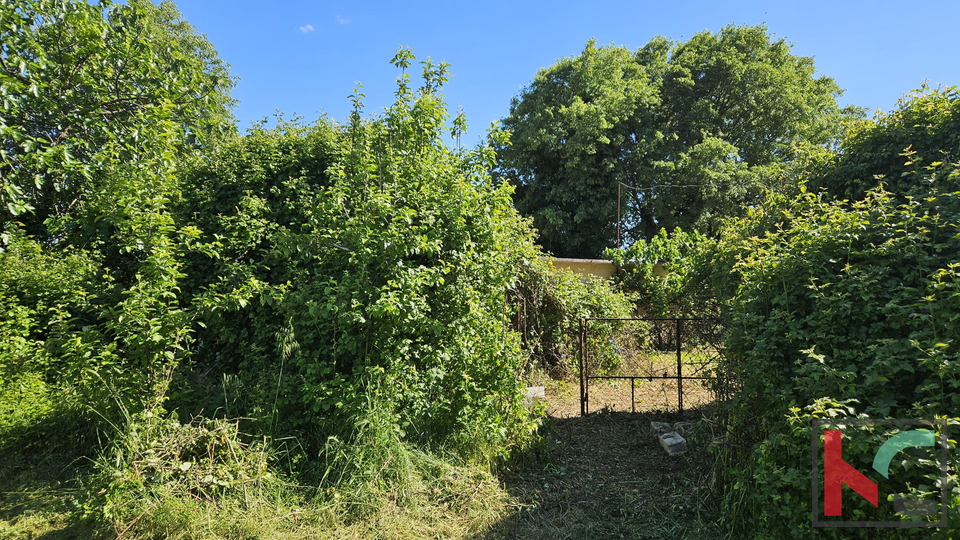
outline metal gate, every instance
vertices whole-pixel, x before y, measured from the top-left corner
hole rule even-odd
[[[636,393],[638,385],[655,381],[675,381],[677,409],[682,413],[684,406],[684,381],[703,381],[716,379],[710,373],[720,354],[719,339],[720,335],[718,321],[702,318],[583,318],[580,322],[579,355],[581,415],[589,414],[591,382],[603,380],[621,380],[630,382],[630,410],[636,412]],[[604,365],[604,358],[612,365],[622,362],[616,369]],[[591,334],[591,326],[606,325],[606,328],[594,328]]]

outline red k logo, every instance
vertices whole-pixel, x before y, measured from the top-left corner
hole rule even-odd
[[[842,458],[842,432],[838,430],[824,430],[824,516],[840,516],[842,512],[842,486],[846,485],[851,488],[874,506],[878,506],[878,485],[870,480]]]

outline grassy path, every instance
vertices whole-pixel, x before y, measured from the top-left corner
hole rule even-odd
[[[720,536],[716,523],[718,515],[709,498],[709,457],[705,452],[710,426],[704,423],[689,439],[691,450],[682,456],[668,457],[650,431],[650,421],[698,420],[702,415],[694,411],[679,415],[601,411],[587,416],[550,417],[545,425],[542,445],[524,457],[504,480],[508,490],[515,498],[516,510],[485,534],[484,539],[527,539],[716,538]],[[569,412],[569,408],[553,403],[551,410]]]

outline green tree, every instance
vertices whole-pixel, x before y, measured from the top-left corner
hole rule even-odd
[[[618,187],[621,182],[622,237],[628,242],[652,237],[662,228],[678,228],[715,233],[719,217],[737,214],[760,199],[762,183],[781,187],[788,166],[806,145],[830,145],[836,136],[842,113],[835,102],[841,91],[830,77],[816,77],[812,58],[793,56],[789,43],[771,36],[765,27],[728,26],[716,34],[702,32],[682,44],[658,37],[636,52],[613,46],[597,48],[592,40],[576,58],[567,58],[538,73],[531,85],[512,101],[510,114],[501,123],[512,135],[511,144],[498,147],[497,178],[517,185],[515,201],[519,211],[533,217],[544,247],[561,256],[595,256],[616,243]]]
[[[563,59],[549,69],[540,71],[529,88],[512,101],[510,114],[502,123],[504,129],[511,132],[511,143],[498,148],[497,178],[508,180],[516,186],[515,203],[519,212],[533,217],[545,249],[559,255],[585,256],[598,254],[616,234],[615,227],[617,183],[631,181],[632,158],[652,151],[650,142],[656,135],[649,115],[659,100],[653,78],[626,48],[598,47],[591,40],[579,57]]]
[[[0,202],[0,220],[5,230],[0,281],[8,284],[2,295],[34,311],[30,338],[42,344],[51,362],[39,367],[55,381],[102,390],[106,386],[142,405],[163,395],[166,377],[185,353],[190,340],[190,313],[183,309],[180,265],[184,253],[196,247],[197,229],[177,227],[168,207],[180,192],[175,167],[185,155],[233,130],[229,114],[231,77],[209,43],[184,22],[172,3],[135,0],[119,5],[106,0],[95,4],[80,0],[0,0]],[[78,261],[73,265],[86,269],[81,283],[64,279],[58,260]],[[16,274],[31,266],[32,280]],[[113,396],[100,404],[109,410]]]
[[[0,0],[0,192],[0,222],[15,218],[24,223],[29,233],[63,243],[63,234],[77,236],[76,229],[90,228],[106,209],[117,205],[115,165],[157,160],[161,167],[169,168],[179,156],[233,128],[229,109],[233,102],[227,93],[234,83],[212,46],[185,22],[171,1],[156,5],[148,0],[131,0],[122,6],[106,0],[98,2],[50,0]],[[77,240],[88,240],[95,231],[87,230]]]

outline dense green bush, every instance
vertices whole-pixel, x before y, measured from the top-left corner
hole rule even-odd
[[[449,120],[440,92],[447,79],[447,65],[423,62],[423,86],[413,89],[406,73],[415,58],[402,50],[393,61],[402,70],[395,104],[378,117],[366,118],[358,91],[352,118],[343,126],[324,119],[311,126],[285,122],[238,136],[228,118],[230,76],[208,42],[192,30],[170,2],[0,1],[0,30],[5,54],[0,168],[0,449],[13,458],[0,471],[0,481],[20,482],[23,464],[43,463],[57,486],[81,472],[85,490],[71,488],[70,503],[117,534],[170,535],[164,524],[197,519],[197,500],[222,502],[223,513],[246,512],[291,486],[271,483],[282,462],[298,481],[314,481],[310,497],[359,499],[370,493],[374,504],[446,496],[453,464],[484,467],[528,439],[536,420],[522,404],[521,370],[528,353],[508,324],[515,312],[507,299],[526,267],[540,258],[529,224],[513,210],[509,186],[494,186],[488,174],[494,156],[490,148],[449,148],[442,139],[450,133],[457,142],[466,125],[462,116]]]
[[[402,50],[393,61],[401,70],[396,103],[375,119],[363,118],[359,92],[350,124],[340,127],[323,120],[310,128],[284,122],[274,130],[256,128],[247,136],[225,145],[188,168],[179,216],[204,232],[201,241],[214,248],[216,258],[195,255],[185,269],[195,312],[205,327],[197,329],[192,373],[213,373],[230,381],[230,391],[243,397],[231,401],[232,413],[256,418],[258,431],[278,437],[296,437],[301,459],[325,450],[329,436],[353,444],[356,451],[373,442],[356,440],[371,422],[391,426],[388,435],[403,442],[483,460],[502,455],[531,428],[521,400],[519,371],[524,358],[517,335],[506,327],[510,315],[504,294],[514,285],[524,263],[541,256],[532,244],[530,227],[513,210],[508,186],[493,186],[486,172],[493,154],[487,149],[449,149],[442,140],[448,115],[439,92],[447,78],[446,65],[423,62],[423,87],[411,89],[406,71],[414,57]],[[198,386],[184,379],[177,407],[197,406]],[[454,136],[462,127],[462,116],[453,121]]]
[[[26,236],[18,224],[11,224],[3,235],[0,244],[0,323],[0,381],[13,384],[22,376],[32,374],[53,385],[65,385],[103,396],[98,387],[120,367],[110,361],[114,347],[101,341],[97,327],[101,320],[102,301],[108,288],[99,275],[99,262],[92,253],[70,248],[51,254],[37,241]]]
[[[840,153],[827,160],[822,152],[809,161],[805,176],[812,187],[829,189],[817,195],[803,191],[794,201],[780,197],[751,212],[746,218],[729,224],[710,264],[715,292],[724,302],[729,328],[721,371],[737,394],[728,411],[728,439],[718,447],[718,472],[728,523],[736,535],[762,537],[808,537],[814,534],[810,520],[810,437],[814,418],[952,418],[960,408],[960,325],[960,292],[958,282],[960,197],[958,153],[956,89],[948,88],[909,96],[894,112],[851,126]],[[958,492],[955,471],[958,457],[951,442],[950,528],[937,533],[946,538],[957,525]],[[845,500],[845,515],[861,515],[868,505],[857,497]],[[879,444],[868,438],[844,442],[852,453]],[[931,489],[938,481],[932,477],[926,486],[913,484],[912,489]],[[820,530],[823,536],[838,536],[837,529]],[[854,463],[860,470],[869,470],[870,463]],[[902,469],[911,464],[901,459],[896,466]],[[843,530],[846,538],[862,530]]]
[[[527,439],[536,423],[522,402],[520,371],[527,354],[507,324],[513,314],[506,298],[526,264],[543,256],[533,245],[531,227],[513,211],[509,186],[494,186],[488,175],[494,153],[488,148],[448,148],[442,138],[465,130],[463,116],[449,121],[440,91],[447,78],[447,65],[423,62],[423,86],[413,89],[406,73],[415,58],[402,50],[393,61],[402,70],[395,104],[378,117],[366,118],[358,91],[351,121],[341,126],[324,119],[311,126],[282,122],[275,130],[257,126],[246,136],[232,136],[225,120],[230,81],[211,47],[181,19],[172,5],[137,1],[121,6],[35,0],[23,5],[0,1],[0,29],[9,58],[36,57],[14,88],[0,89],[9,106],[2,119],[4,142],[0,254],[0,447],[29,450],[37,437],[63,425],[58,417],[83,423],[56,441],[50,456],[97,457],[87,509],[101,523],[115,524],[160,510],[167,494],[203,497],[227,493],[190,472],[201,446],[217,439],[216,452],[241,456],[237,463],[211,463],[211,482],[225,467],[259,479],[266,461],[251,441],[280,450],[297,478],[337,486],[374,487],[381,503],[425,477],[441,483],[439,459],[487,465]],[[48,92],[55,93],[72,51],[47,52],[94,36],[70,84],[90,84],[89,101],[65,101],[57,116],[96,130],[75,129],[50,145],[37,139],[51,131]],[[111,83],[144,90],[108,123],[101,121]],[[182,443],[189,445],[144,468],[150,449]],[[11,404],[21,395],[37,414],[19,415]],[[236,430],[203,417],[242,417]],[[117,58],[136,58],[129,71],[102,73],[98,68],[124,70]],[[157,73],[179,73],[177,80],[149,78]],[[186,107],[175,104],[185,91],[191,96]],[[53,394],[70,406],[53,407]]]
[[[594,317],[620,318],[633,316],[634,312],[633,297],[621,292],[618,286],[606,280],[592,276],[577,274],[569,270],[555,267],[546,259],[530,259],[521,266],[520,279],[510,291],[510,301],[516,310],[513,326],[521,335],[523,347],[529,355],[524,368],[525,375],[541,368],[559,379],[577,373],[578,365],[580,323],[583,318]],[[596,368],[606,373],[620,367],[623,360],[615,351],[610,340],[624,325],[621,321],[604,324],[594,324],[589,337],[591,350],[596,351]]]
[[[709,256],[713,242],[696,231],[689,233],[678,228],[671,232],[664,229],[648,240],[641,240],[623,250],[607,250],[605,256],[614,262],[620,270],[617,279],[623,288],[636,294],[637,311],[647,317],[666,317],[715,316],[708,288],[700,277],[700,270],[703,266],[704,258]]]
[[[756,211],[730,228],[715,261],[717,289],[728,302],[729,330],[723,369],[740,384],[729,418],[730,439],[720,454],[728,513],[735,526],[756,537],[810,537],[810,423],[813,418],[831,416],[881,418],[942,418],[956,416],[960,403],[960,192],[931,191],[925,197],[901,203],[885,192],[872,192],[862,201],[851,204],[828,201],[807,192],[794,201],[783,200]],[[960,168],[938,169],[927,178],[934,186],[941,180],[956,181]],[[952,485],[952,526],[956,526],[960,492]]]
[[[179,191],[173,169],[180,158],[234,130],[229,114],[231,78],[210,44],[185,22],[173,4],[138,0],[125,3],[29,0],[0,3],[0,33],[4,48],[4,82],[0,90],[5,105],[0,120],[4,148],[0,155],[0,221],[5,232],[3,263],[0,267],[0,296],[8,314],[21,322],[3,327],[18,328],[20,344],[0,352],[0,364],[43,375],[47,383],[84,388],[90,407],[115,420],[119,402],[135,408],[157,403],[165,391],[166,381],[179,360],[186,356],[190,341],[190,315],[181,308],[179,259],[195,245],[196,229],[177,229],[168,207]],[[28,343],[35,349],[25,362],[18,361]]]
[[[889,113],[878,113],[874,119],[854,122],[842,144],[842,151],[834,155],[834,159],[823,165],[811,178],[811,188],[825,188],[833,198],[862,199],[868,190],[875,189],[881,182],[885,189],[901,197],[908,195],[922,196],[930,187],[929,182],[934,179],[926,172],[931,168],[960,161],[960,94],[957,87],[942,87],[932,90],[925,86],[899,101],[897,109]],[[936,180],[941,183],[949,180],[949,175],[937,175]],[[940,190],[957,189],[956,182],[949,188],[941,186]]]

